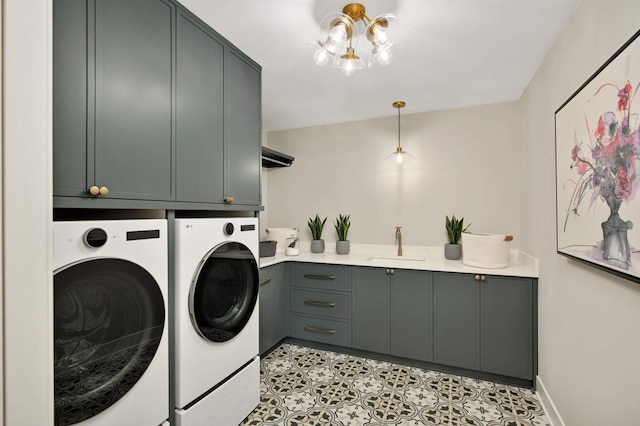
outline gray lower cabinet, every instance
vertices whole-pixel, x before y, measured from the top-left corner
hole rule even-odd
[[[291,316],[290,321],[291,337],[346,347],[352,347],[352,295],[351,266],[307,263],[292,263],[290,267],[290,284]]]
[[[148,200],[174,200],[173,180],[172,101],[172,43],[176,6],[167,0],[141,0],[134,2],[123,0],[57,0],[53,2],[54,18],[53,98],[54,122],[54,196],[91,197],[87,189],[94,186],[108,192],[108,196],[114,198]]]
[[[386,354],[390,353],[391,342],[390,325],[390,291],[390,269],[363,267],[353,267],[353,280],[353,348]]]
[[[260,269],[259,312],[259,350],[260,354],[264,353],[286,337],[288,333],[287,326],[288,315],[289,311],[287,294],[288,286],[285,273],[285,264],[281,263]]]
[[[428,271],[418,271],[384,268],[354,267],[353,298],[353,347],[359,349],[423,361],[433,361],[433,318],[432,273]]]
[[[391,294],[391,355],[423,361],[433,362],[433,274],[429,271],[395,270],[392,277]]]
[[[529,380],[533,379],[535,344],[534,330],[535,318],[534,279],[528,278],[436,272],[434,276],[434,346],[434,362],[447,365]]]

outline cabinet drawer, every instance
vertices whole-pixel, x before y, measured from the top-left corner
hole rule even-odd
[[[295,263],[291,265],[291,285],[299,287],[340,291],[351,291],[351,270],[350,266],[306,263]]]
[[[346,347],[351,347],[351,321],[347,320],[329,319],[295,314],[291,314],[291,337]]]
[[[291,291],[291,310],[300,313],[314,315],[319,315],[327,317],[349,319],[351,318],[351,295],[347,293],[324,292],[294,288]]]

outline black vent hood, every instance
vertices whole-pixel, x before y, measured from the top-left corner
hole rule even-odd
[[[269,148],[262,146],[262,167],[268,168],[290,167],[293,161],[294,161],[294,157],[279,152]]]

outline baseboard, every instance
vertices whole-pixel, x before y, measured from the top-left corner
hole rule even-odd
[[[545,387],[540,377],[541,376],[536,376],[536,393],[542,405],[546,415],[550,422],[551,426],[566,426],[560,415],[557,409],[550,396],[547,392]]]

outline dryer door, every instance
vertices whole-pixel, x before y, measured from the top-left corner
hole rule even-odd
[[[194,327],[203,338],[213,342],[224,342],[230,340],[240,333],[249,320],[254,310],[258,296],[259,282],[258,264],[251,251],[243,244],[236,242],[229,242],[221,245],[212,250],[203,261],[190,289],[189,300],[190,314]]]
[[[157,282],[149,272],[134,263],[125,260],[109,258],[97,258],[71,265],[54,272],[54,385],[56,425],[71,425],[95,416],[115,403],[127,393],[142,376],[154,357],[162,336],[165,319],[165,311],[163,297]]]

